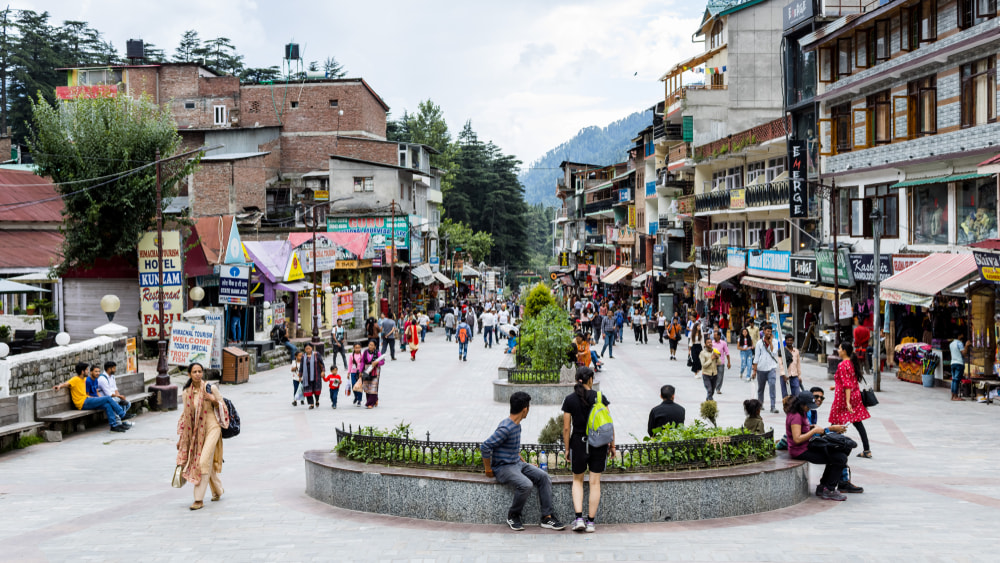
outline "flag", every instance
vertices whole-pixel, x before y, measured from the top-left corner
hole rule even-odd
[[[726,72],[727,68],[726,66],[723,66],[722,69],[723,72]]]

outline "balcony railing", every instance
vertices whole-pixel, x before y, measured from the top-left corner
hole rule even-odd
[[[568,209],[564,207],[556,209],[555,214],[555,220],[562,220],[567,219],[568,215]]]
[[[701,159],[718,156],[729,153],[737,153],[750,146],[787,135],[789,121],[785,118],[779,118],[774,120],[695,148],[695,157]]]
[[[721,268],[726,267],[728,263],[727,258],[728,247],[719,246],[717,247],[698,247],[695,252],[697,265],[702,266],[709,264],[714,268]]]
[[[683,126],[676,124],[662,124],[664,125],[654,126],[653,133],[654,140],[683,140]]]
[[[666,103],[668,108],[677,102],[686,98],[689,91],[696,90],[727,90],[727,85],[696,84],[694,85],[686,85],[671,92],[667,97]]]
[[[278,227],[289,227],[296,226],[297,220],[298,206],[290,205],[284,205],[280,206],[269,206],[266,210],[265,216],[261,220],[263,226]],[[298,223],[301,224],[300,220]]]
[[[603,235],[586,235],[585,240],[586,244],[606,244],[606,237]]]
[[[588,203],[585,205],[584,210],[585,214],[589,214],[611,210],[615,200],[609,199]]]
[[[668,154],[667,162],[671,164],[687,159],[689,156],[688,143],[682,143],[671,148]]]
[[[717,190],[695,195],[695,212],[720,211],[732,209],[732,200],[733,190],[743,190],[744,202],[743,206],[736,209],[746,209],[789,204],[789,183],[785,180],[744,188]]]

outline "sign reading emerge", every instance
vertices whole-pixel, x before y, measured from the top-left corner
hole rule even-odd
[[[791,218],[804,218],[808,216],[808,207],[807,203],[808,193],[808,185],[806,181],[806,141],[802,140],[787,141],[790,189],[789,212]]]
[[[989,253],[985,252],[973,251],[974,258],[982,279],[993,284],[1000,284],[1000,254]]]
[[[210,365],[215,332],[215,328],[211,325],[194,324],[186,322],[175,322],[172,329],[168,351],[168,364],[186,366],[195,362],[205,365]]]
[[[790,264],[791,270],[790,279],[794,280],[812,282],[814,283],[818,281],[817,263],[815,257],[798,257],[792,256]]]
[[[817,263],[817,267],[820,279],[823,283],[834,284],[834,255],[832,250],[824,249],[816,249],[815,254]],[[854,285],[854,281],[851,268],[850,267],[848,253],[846,249],[841,248],[838,252],[837,259],[837,276],[839,281],[839,285],[843,287],[850,287]]]
[[[160,319],[159,300],[158,252],[155,232],[146,232],[138,244],[138,267],[140,279],[140,298],[142,321],[142,339],[147,340],[155,340],[159,338],[159,323]],[[169,336],[172,322],[179,319],[183,309],[183,275],[181,257],[180,235],[178,231],[163,231],[163,306],[164,338]]]
[[[871,283],[875,283],[875,262],[873,254],[849,254],[852,271],[855,281]],[[891,255],[880,255],[879,266],[880,273],[879,277],[879,281],[884,281],[893,275]]]
[[[371,238],[371,244],[374,249],[383,249],[391,245],[391,240],[394,236],[396,249],[409,249],[409,224],[408,215],[395,216],[395,223],[390,216],[345,218],[341,217],[327,217],[327,232],[347,232],[368,233]]]
[[[250,277],[250,268],[247,266],[241,266],[231,265],[229,266],[223,266],[220,271],[219,300],[219,304],[238,305],[248,305]]]
[[[774,279],[789,279],[790,275],[790,252],[786,251],[766,250],[761,251],[750,251],[748,257],[748,265],[747,270],[750,275],[758,275]]]

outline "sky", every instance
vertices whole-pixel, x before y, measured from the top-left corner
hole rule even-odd
[[[140,38],[172,54],[184,30],[195,29],[202,39],[228,37],[251,67],[281,66],[284,43],[299,42],[306,62],[333,56],[348,70],[348,77],[363,77],[391,108],[391,119],[416,109],[418,102],[429,98],[441,107],[454,138],[468,119],[481,140],[490,140],[528,164],[588,125],[602,126],[663,100],[663,83],[658,80],[674,64],[704,50],[703,44],[692,42],[705,7],[704,1],[664,0],[507,0],[503,2],[458,1],[262,2],[247,0],[172,0],[164,3],[145,0],[29,0],[11,3],[11,8],[50,12],[53,22],[85,20],[123,53],[126,39]]]

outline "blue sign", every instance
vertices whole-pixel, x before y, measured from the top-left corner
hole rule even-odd
[[[645,187],[645,194],[647,198],[652,197],[656,195],[656,180],[646,182]]]
[[[630,201],[630,191],[627,187],[622,189],[618,190],[619,202],[626,202]]]
[[[250,277],[250,268],[247,266],[226,265],[220,270],[219,299],[219,304],[242,305],[248,305]]]
[[[175,271],[165,271],[163,274],[163,284],[165,287],[170,286],[180,286],[183,284],[181,276],[181,272]],[[146,288],[153,287],[158,287],[158,272],[147,272],[145,273],[140,273],[140,287]]]
[[[786,280],[790,278],[790,261],[791,253],[787,251],[765,250],[750,250],[748,254],[748,265],[747,270],[750,275],[758,275],[770,278]]]

